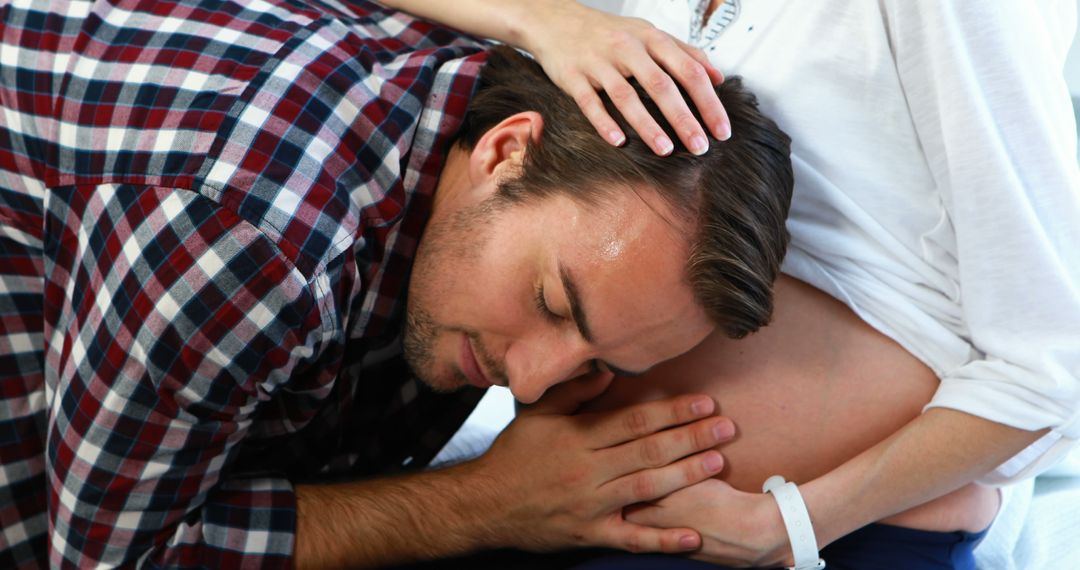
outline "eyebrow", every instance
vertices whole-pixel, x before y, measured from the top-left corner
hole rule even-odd
[[[560,264],[559,269],[560,278],[567,297],[571,315],[580,334],[590,344],[594,343],[594,338],[588,324],[587,318],[581,303],[578,289],[575,281],[567,268]],[[648,370],[638,372],[623,370],[604,361],[598,362],[617,376],[636,377],[645,374]]]

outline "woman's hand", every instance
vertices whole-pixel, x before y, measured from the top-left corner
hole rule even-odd
[[[558,86],[572,96],[601,136],[616,146],[627,140],[623,132],[607,112],[596,92],[606,91],[618,110],[656,153],[667,156],[673,149],[673,143],[647,111],[626,78],[633,77],[642,85],[675,130],[678,137],[691,152],[700,154],[708,150],[707,136],[675,84],[681,85],[696,107],[712,135],[721,140],[730,137],[730,121],[713,88],[724,79],[718,70],[712,67],[705,54],[659,30],[644,20],[616,16],[586,7],[573,0],[457,0],[453,2],[432,2],[428,0],[381,0],[384,4],[454,27],[475,35],[492,38],[531,52]]]
[[[718,70],[712,67],[704,53],[674,38],[641,19],[619,17],[585,7],[573,1],[555,0],[531,10],[531,23],[521,28],[520,45],[533,54],[553,81],[574,99],[601,136],[613,144],[620,145],[626,140],[624,134],[605,109],[596,91],[602,90],[607,93],[618,110],[657,154],[666,155],[673,150],[673,143],[646,110],[627,78],[634,77],[656,103],[683,143],[692,153],[701,154],[708,149],[707,135],[692,113],[676,84],[681,85],[697,108],[713,136],[724,141],[730,136],[730,125],[727,115],[713,88],[724,79]]]
[[[793,556],[780,512],[773,498],[767,495],[742,492],[717,479],[709,479],[678,491],[658,501],[627,507],[624,511],[625,520],[636,524],[662,528],[687,527],[696,529],[702,537],[702,547],[691,557],[712,563],[736,567],[775,567],[793,563]]]

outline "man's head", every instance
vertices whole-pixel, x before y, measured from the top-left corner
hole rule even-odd
[[[732,139],[714,143],[705,156],[695,156],[679,145],[670,157],[657,157],[608,104],[629,139],[623,147],[612,147],[602,140],[571,100],[553,85],[536,64],[507,48],[492,51],[453,152],[440,179],[433,214],[419,246],[409,291],[405,354],[419,377],[438,389],[455,389],[469,382],[508,384],[518,399],[530,403],[551,385],[593,370],[639,372],[690,349],[717,326],[731,337],[742,337],[767,323],[772,307],[772,287],[788,240],[785,223],[792,185],[788,137],[758,111],[756,102],[737,79],[728,79],[718,90],[733,125]],[[637,90],[649,111],[672,134],[655,106],[641,89]]]

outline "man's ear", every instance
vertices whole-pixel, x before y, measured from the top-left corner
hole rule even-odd
[[[539,142],[544,125],[542,116],[534,111],[525,111],[508,117],[487,131],[475,145],[471,152],[469,162],[469,176],[474,187],[482,186],[487,182],[494,182],[496,187],[499,179],[516,176],[521,164],[529,141]]]

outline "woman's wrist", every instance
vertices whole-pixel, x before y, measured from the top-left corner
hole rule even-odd
[[[495,2],[488,2],[489,6],[480,12],[485,14],[482,35],[515,47],[531,51],[530,40],[538,34],[533,29],[530,15],[534,10],[542,9],[521,0],[499,0]],[[467,30],[476,34],[478,30]]]
[[[542,37],[544,30],[535,30],[534,22],[538,14],[548,11],[547,5],[577,4],[572,0],[544,0],[540,2],[531,2],[523,0],[473,0],[450,3],[413,0],[381,0],[386,6],[396,9],[452,27],[476,36],[489,38],[530,51],[530,39]]]
[[[506,38],[495,38],[526,51],[542,61],[545,55],[544,50],[545,42],[561,36],[558,30],[581,20],[590,9],[573,0],[540,0],[531,2],[509,1],[501,16],[503,23],[501,27],[505,30]]]
[[[796,570],[807,570],[824,566],[819,555],[819,547],[812,520],[796,483],[786,481],[782,476],[774,475],[766,480],[763,486],[763,491],[772,496],[781,515],[794,561],[790,567]]]
[[[768,492],[758,495],[757,505],[751,517],[753,532],[760,539],[759,547],[762,557],[755,563],[760,566],[789,566],[795,562],[790,541],[781,512],[774,498]]]

